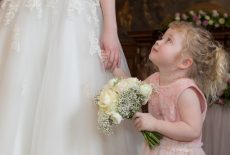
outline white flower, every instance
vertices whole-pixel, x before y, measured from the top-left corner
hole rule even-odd
[[[175,19],[176,21],[180,21],[180,17],[176,16]]]
[[[148,97],[149,96],[151,95],[152,91],[152,86],[148,84],[142,84],[140,87],[141,94],[143,94],[143,95]]]
[[[189,13],[192,15],[194,15],[195,14],[193,10],[192,9]]]
[[[218,20],[220,24],[224,24],[225,23],[225,19],[223,18],[221,18]]]
[[[206,14],[203,10],[199,10],[199,14],[204,15]]]
[[[128,79],[124,79],[119,82],[118,83],[115,87],[116,90],[120,93],[121,93],[131,88],[137,88],[139,86],[140,82],[137,78],[126,78]]]
[[[219,12],[218,14],[217,10],[213,10],[212,13],[213,18],[214,17],[218,17],[219,16]]]
[[[145,96],[146,97],[146,101],[142,104],[146,104],[150,97],[152,93],[153,89],[151,85],[147,84],[144,84],[140,86],[140,90],[141,94]]]
[[[229,17],[228,16],[227,12],[226,14],[225,12],[223,16],[225,17],[223,18],[225,18]]]
[[[120,122],[124,119],[122,117],[119,113],[115,112],[111,112],[111,119],[113,120],[114,124],[120,124]]]
[[[214,21],[213,20],[209,20],[208,24],[211,25],[215,24],[214,23]]]
[[[180,13],[176,13],[175,15],[175,19],[176,21],[180,21]]]
[[[185,20],[189,19],[188,18],[188,16],[187,15],[183,13],[182,15],[182,19]]]
[[[137,84],[141,82],[136,78],[127,78],[126,80],[131,83],[136,83]]]
[[[111,89],[106,89],[102,91],[99,97],[99,102],[97,103],[101,109],[107,112],[113,110],[115,108],[115,104],[117,103],[118,98],[118,94],[114,91]]]
[[[210,16],[206,15],[205,18],[206,20],[210,20]]]
[[[115,87],[115,84],[120,80],[116,78],[112,78],[114,79],[109,80],[108,84],[113,87],[114,85]]]

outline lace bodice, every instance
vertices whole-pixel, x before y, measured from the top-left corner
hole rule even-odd
[[[32,11],[37,11],[38,15],[38,17],[42,17],[42,12],[43,14],[44,10],[51,9],[55,10],[57,13],[59,8],[60,10],[60,6],[64,7],[66,11],[66,16],[71,17],[75,14],[86,13],[88,18],[93,15],[96,15],[96,10],[100,7],[99,0],[50,0],[4,0],[1,2],[0,9],[1,7],[1,12],[4,11],[4,17],[1,17],[0,19],[2,19],[6,25],[10,23],[12,19],[13,19],[20,9],[26,9],[26,8]],[[95,16],[93,20],[97,20]],[[3,13],[0,14],[3,15]]]

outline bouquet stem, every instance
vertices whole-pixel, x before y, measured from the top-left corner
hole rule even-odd
[[[155,146],[160,144],[160,140],[162,137],[162,135],[161,134],[157,132],[143,131],[142,132],[142,133],[144,137],[144,138],[146,141],[150,149],[153,149]]]

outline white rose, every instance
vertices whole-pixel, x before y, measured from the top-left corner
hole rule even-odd
[[[175,19],[176,21],[180,21],[180,17],[178,16],[176,16]]]
[[[140,88],[141,94],[142,94],[147,97],[151,95],[152,91],[152,86],[148,84],[144,84],[140,86]]]
[[[188,18],[188,16],[187,15],[183,13],[182,16],[183,20],[187,20]]]
[[[115,90],[116,90],[120,93],[121,93],[127,89],[127,83],[123,81],[121,81],[115,86]]]
[[[128,78],[124,80],[128,81],[126,82],[135,83],[140,83],[140,81],[136,78]]]
[[[199,10],[199,14],[204,15],[206,14],[203,10]]]
[[[114,78],[110,80],[109,80],[108,84],[113,87],[119,80],[120,79]]]
[[[189,13],[192,15],[196,14],[195,13],[192,9]]]
[[[141,95],[142,93],[146,98],[143,104],[144,106],[146,104],[150,97],[152,93],[153,89],[151,85],[147,84],[144,84],[140,86]]]
[[[127,80],[128,84],[127,82],[129,88],[132,88],[139,87],[139,85],[141,82],[136,78],[128,78]]]
[[[214,21],[213,20],[209,20],[208,24],[211,25],[215,24],[214,23]]]
[[[210,20],[210,16],[206,15],[205,18],[206,20]]]
[[[110,89],[107,89],[101,92],[98,105],[100,106],[98,107],[105,108],[106,108],[114,106],[114,103],[116,103],[118,99],[118,97],[117,93]]]
[[[124,79],[119,82],[118,83],[115,87],[116,90],[121,93],[124,91],[125,91],[131,88],[135,88],[139,86],[140,81],[138,79],[134,78],[127,78],[129,79]]]
[[[220,18],[219,21],[220,24],[224,24],[225,23],[225,19],[224,18]]]
[[[111,118],[115,124],[121,124],[119,123],[123,120],[122,117],[119,113],[115,112],[111,112]]]
[[[218,17],[219,15],[218,11],[217,10],[213,10],[212,13],[213,18],[214,17]]]

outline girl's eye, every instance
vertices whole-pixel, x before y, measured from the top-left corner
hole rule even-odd
[[[158,40],[162,40],[163,38],[163,34],[160,34],[158,38]]]
[[[169,36],[166,40],[166,42],[171,43],[172,43],[172,40]]]

